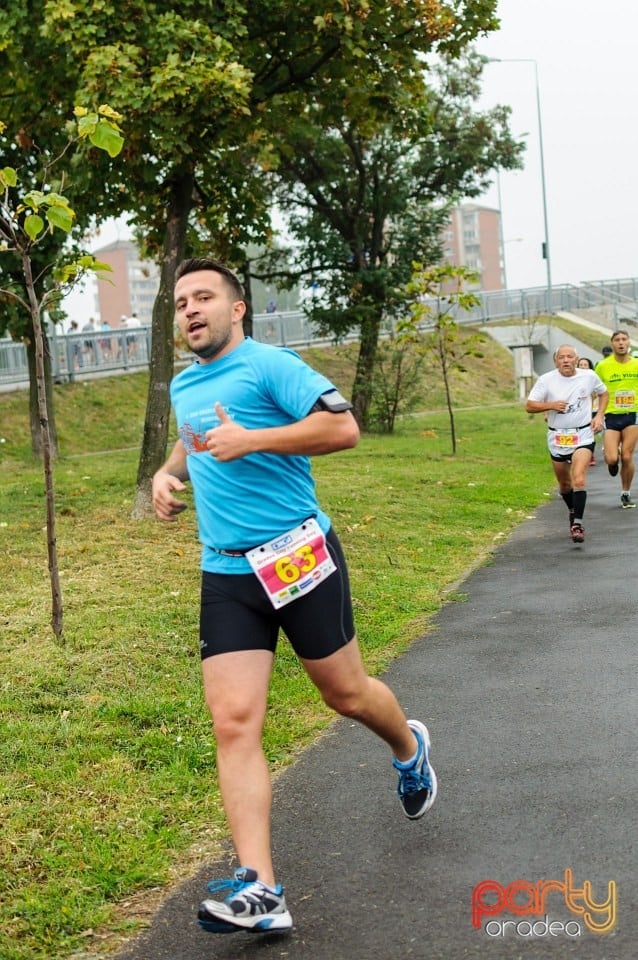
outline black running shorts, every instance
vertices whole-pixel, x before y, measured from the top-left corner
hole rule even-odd
[[[593,455],[595,448],[595,442],[590,444],[586,444],[576,448],[568,453],[560,455],[555,455],[550,453],[551,460],[557,462],[572,462],[573,453],[580,449],[589,449]]]
[[[200,619],[200,646],[202,659],[221,653],[248,650],[265,649],[275,651],[280,628],[284,631],[297,655],[305,659],[323,659],[347,644],[355,635],[353,614],[347,566],[338,537],[331,528],[326,537],[327,547],[337,569],[309,593],[277,610],[273,607],[257,577],[253,574],[218,574],[202,571]]]
[[[624,430],[625,428],[636,425],[636,412],[629,412],[620,414],[612,413],[607,413],[604,418],[605,422],[605,428],[611,430],[620,432]]]

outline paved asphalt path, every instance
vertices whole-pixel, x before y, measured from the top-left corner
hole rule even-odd
[[[420,822],[404,819],[395,794],[395,776],[383,746],[366,731],[342,718],[276,782],[273,821],[275,857],[296,927],[288,936],[206,934],[195,922],[197,903],[204,897],[206,879],[232,875],[232,854],[176,888],[145,933],[118,953],[117,960],[251,960],[255,958],[321,960],[458,960],[462,958],[578,958],[582,960],[630,960],[638,956],[638,926],[636,693],[638,512],[619,509],[619,479],[611,480],[602,461],[590,470],[585,546],[573,546],[568,535],[566,509],[560,499],[550,499],[497,549],[492,561],[471,573],[458,589],[463,598],[445,605],[431,629],[385,675],[409,714],[428,723],[433,743],[432,760],[440,781],[438,801]],[[583,892],[569,899],[561,887],[547,893],[542,917],[510,912],[513,881],[528,882],[514,900],[525,907],[541,879],[565,882],[565,870],[572,870],[574,889],[590,881],[592,902],[603,904],[612,881],[617,884],[616,926],[608,933],[592,934],[579,911]],[[485,905],[504,909],[472,926],[473,890],[488,879],[501,885],[481,894]],[[595,921],[605,922],[605,911],[592,912]],[[540,923],[532,940],[530,923]]]

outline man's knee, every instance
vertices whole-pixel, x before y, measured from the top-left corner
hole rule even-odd
[[[241,698],[228,699],[206,690],[205,695],[206,704],[210,714],[217,740],[232,740],[244,735],[245,730],[255,723],[259,713],[256,702],[248,702]]]
[[[621,460],[624,466],[625,465],[633,464],[635,448],[635,439],[630,442],[623,442],[621,449]]]
[[[242,744],[260,743],[262,730],[261,724],[254,715],[249,712],[241,713],[231,710],[226,711],[210,709],[215,738],[218,747],[225,748],[240,746]]]
[[[326,705],[342,716],[356,719],[360,713],[363,696],[361,689],[348,687],[321,691],[322,697]]]

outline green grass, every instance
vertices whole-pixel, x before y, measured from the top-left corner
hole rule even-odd
[[[610,344],[611,330],[606,333],[589,328],[564,318],[563,317],[554,318],[555,325],[565,332],[568,336],[576,339],[590,347],[595,353],[600,353],[603,346]]]
[[[0,396],[0,578],[1,585],[0,788],[3,816],[0,832],[0,956],[5,960],[59,960],[78,950],[108,951],[144,920],[135,894],[166,886],[216,852],[227,833],[216,787],[214,742],[202,698],[198,654],[199,553],[192,509],[173,525],[131,520],[140,433],[144,415],[146,376],[141,374],[55,388],[61,457],[55,468],[58,540],[65,627],[63,640],[56,642],[50,628],[50,591],[47,571],[43,482],[40,466],[30,460],[26,393]],[[429,413],[401,420],[395,436],[364,437],[357,449],[314,460],[319,495],[343,541],[349,559],[359,636],[370,671],[379,672],[427,627],[446,597],[463,600],[456,583],[471,564],[487,559],[495,546],[553,489],[552,475],[544,446],[542,418],[530,419],[512,398],[511,359],[496,349],[458,384],[458,400],[471,409],[457,411],[458,454],[452,458],[446,413]],[[265,745],[274,772],[282,768],[332,720],[283,641],[273,677]],[[312,359],[327,369],[344,361],[337,350]],[[491,391],[475,385],[491,378],[499,385]]]

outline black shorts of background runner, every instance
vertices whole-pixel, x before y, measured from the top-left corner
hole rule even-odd
[[[636,426],[636,412],[628,412],[619,414],[615,413],[609,413],[605,414],[605,428],[611,430],[620,432],[630,426]]]
[[[550,458],[554,461],[559,462],[569,462],[571,463],[573,455],[577,450],[582,449],[589,449],[593,455],[595,448],[595,443],[583,445],[576,448],[569,453],[562,455],[556,455],[550,454]]]
[[[215,574],[203,570],[202,577],[200,619],[200,647],[202,659],[221,653],[260,649],[275,651],[280,627],[284,631],[297,655],[305,659],[323,659],[347,644],[355,635],[354,623],[347,565],[337,536],[331,528],[326,537],[328,551],[337,569],[309,593],[276,610],[255,574]]]

